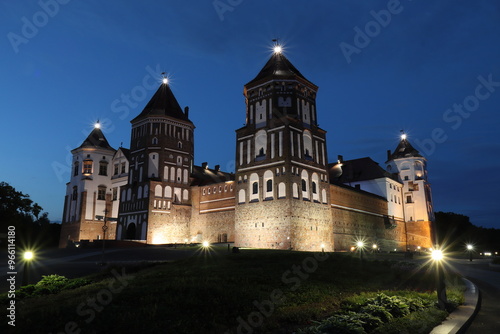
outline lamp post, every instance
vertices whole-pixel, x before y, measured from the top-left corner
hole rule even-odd
[[[362,261],[363,257],[363,252],[364,242],[362,241],[358,241],[356,244],[357,247],[360,253],[360,258]]]
[[[436,267],[437,275],[437,290],[438,304],[440,309],[445,310],[447,302],[446,289],[444,280],[443,261],[443,252],[439,249],[434,249],[431,254],[433,262]]]
[[[372,247],[373,253],[376,253],[378,249],[378,245],[377,244],[373,244]]]
[[[321,247],[322,253],[326,252],[325,251],[325,244],[323,243],[322,242]]]
[[[474,248],[472,244],[467,244],[467,249],[469,253],[469,261],[473,262],[471,261],[473,261],[473,257],[472,252],[473,254],[473,248]]]
[[[23,277],[22,284],[23,286],[28,285],[29,277],[29,270],[30,264],[34,257],[34,255],[32,251],[26,251],[23,256],[24,260]]]

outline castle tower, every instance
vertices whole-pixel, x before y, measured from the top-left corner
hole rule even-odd
[[[132,127],[130,153],[130,164],[128,184],[121,188],[121,194],[119,220],[117,230],[117,239],[144,240],[149,244],[184,242],[189,234],[189,224],[191,213],[190,175],[192,170],[194,154],[194,126],[188,116],[188,108],[183,112],[171,90],[165,77],[163,83],[140,114],[131,121]]]
[[[431,189],[430,183],[428,182],[427,161],[410,143],[407,138],[406,134],[403,133],[399,143],[394,152],[388,151],[387,171],[398,175],[399,181],[403,184],[402,195],[404,206],[404,217],[407,229],[408,247],[412,250],[418,246],[425,247],[432,247],[431,242],[431,226],[434,218]]]
[[[71,179],[67,184],[60,242],[60,247],[66,247],[69,242],[76,242],[81,240],[114,239],[116,223],[108,221],[108,228],[105,236],[102,228],[105,216],[110,218],[112,211],[112,185],[110,176],[112,160],[116,151],[109,144],[100,128],[98,121],[93,130],[78,148],[71,151],[73,158],[73,165]]]
[[[255,78],[244,86],[244,94],[246,101],[246,124],[236,131],[237,138],[236,153],[236,178],[237,184],[235,216],[236,246],[304,250],[333,250],[333,235],[331,225],[331,212],[329,208],[329,185],[327,165],[326,132],[318,127],[316,108],[316,96],[318,87],[305,78],[290,62],[283,54],[281,48],[277,45],[272,56]]]

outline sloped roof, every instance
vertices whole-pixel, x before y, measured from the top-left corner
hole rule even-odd
[[[131,121],[132,123],[146,117],[153,116],[166,116],[174,118],[185,121],[191,122],[186,114],[182,110],[168,84],[161,84],[161,85],[140,114]]]
[[[193,171],[191,175],[193,179],[191,186],[201,186],[208,185],[221,182],[232,181],[235,179],[235,175],[231,173],[228,173],[214,170],[214,169],[205,168],[200,166],[193,166]]]
[[[336,178],[333,174],[332,176],[333,167],[338,163],[333,163],[329,165],[330,176],[331,180],[339,183],[346,184],[352,182],[371,180],[386,177],[396,180],[398,179],[394,174],[387,172],[384,168],[380,167],[378,163],[368,157],[344,161],[342,163],[342,174]]]
[[[128,161],[130,161],[131,156],[130,155],[130,149],[125,148],[121,147],[117,150],[117,152],[122,150],[123,154]],[[116,152],[115,155],[116,157]]]
[[[275,52],[271,57],[255,78],[246,84],[245,86],[262,80],[271,78],[278,79],[292,79],[301,78],[305,80],[309,83],[314,86],[310,81],[306,79],[294,65],[281,53]]]
[[[392,159],[404,158],[409,157],[422,157],[419,153],[419,151],[414,148],[407,139],[401,139],[397,147],[390,157]]]
[[[97,148],[106,149],[114,151],[116,150],[110,146],[108,142],[100,128],[96,127],[95,127],[91,133],[89,135],[77,149],[84,148]]]

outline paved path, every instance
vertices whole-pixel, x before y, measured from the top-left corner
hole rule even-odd
[[[481,306],[478,313],[465,333],[470,334],[479,334],[500,333],[500,268],[489,267],[490,260],[482,259],[475,259],[471,262],[468,260],[451,260],[451,263],[456,270],[476,285],[481,290]]]

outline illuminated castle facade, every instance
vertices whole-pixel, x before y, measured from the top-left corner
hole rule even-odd
[[[234,173],[221,172],[219,166],[210,169],[205,162],[200,166],[194,165],[194,125],[189,118],[189,109],[180,107],[167,82],[162,84],[141,113],[132,122],[130,149],[110,147],[101,130],[96,127],[81,146],[73,151],[74,172],[67,186],[60,247],[76,241],[101,239],[136,240],[150,244],[164,244],[194,242],[234,242],[235,246],[280,249],[341,251],[349,249],[358,238],[375,243],[381,250],[431,248],[431,225],[433,213],[430,185],[427,180],[427,161],[415,150],[404,135],[394,153],[389,151],[385,169],[369,158],[344,161],[340,155],[336,163],[328,164],[326,131],[319,127],[316,106],[317,86],[304,77],[277,49],[258,75],[243,87],[246,104],[246,121],[244,126],[236,131],[236,167]]]

